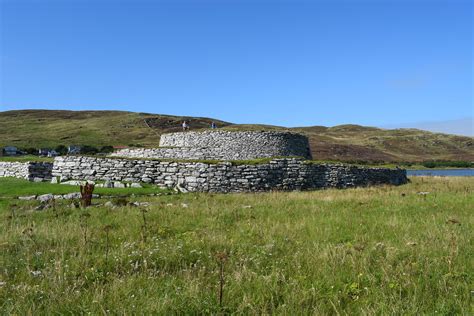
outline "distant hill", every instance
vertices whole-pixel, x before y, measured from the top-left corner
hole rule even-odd
[[[443,133],[459,135],[474,137],[474,117],[467,117],[461,119],[438,121],[432,121],[416,122],[384,126],[380,126],[383,128],[415,128],[419,129],[433,132],[438,133]]]
[[[114,145],[141,146],[149,147],[159,145],[159,134],[181,130],[180,124],[184,119],[188,120],[192,130],[208,128],[213,120],[219,128],[234,130],[288,130],[305,134],[310,140],[313,157],[318,160],[328,160],[351,161],[359,160],[370,161],[400,161],[457,160],[474,161],[474,138],[429,132],[415,129],[395,129],[391,130],[353,125],[343,125],[332,127],[319,126],[288,128],[264,125],[240,125],[209,118],[187,117],[117,111],[70,111],[48,110],[22,110],[0,112],[0,146],[11,145],[21,147],[54,147],[60,144],[68,145],[72,144],[97,146]]]

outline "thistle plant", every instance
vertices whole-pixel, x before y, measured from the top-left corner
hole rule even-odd
[[[110,242],[109,234],[112,227],[111,225],[106,225],[103,227],[103,231],[104,231],[106,236],[105,249],[105,258],[106,264],[108,267],[108,258],[109,254]]]
[[[228,259],[228,255],[227,252],[217,252],[215,256],[217,260],[219,267],[219,290],[218,294],[219,304],[221,308],[223,305],[223,299],[224,289],[225,279],[224,270],[225,264]]]
[[[88,220],[91,215],[87,212],[83,212],[80,216],[80,224],[83,234],[83,240],[84,246],[87,246],[87,242],[88,224]]]
[[[147,240],[147,233],[148,229],[146,216],[147,210],[148,209],[142,208],[141,207],[140,211],[142,215],[143,223],[141,227],[142,242],[145,244]]]

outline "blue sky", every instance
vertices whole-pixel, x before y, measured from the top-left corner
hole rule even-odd
[[[1,63],[0,110],[36,108],[82,110],[91,109],[109,109],[183,115],[212,117],[239,123],[262,123],[289,126],[355,124],[381,126],[409,122],[451,120],[473,116],[473,5],[471,1],[404,0],[392,1],[168,1],[44,1],[0,0],[1,6]]]

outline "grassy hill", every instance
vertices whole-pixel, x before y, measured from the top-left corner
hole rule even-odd
[[[354,125],[343,125],[332,127],[316,126],[291,128],[263,125],[240,125],[209,118],[183,117],[119,111],[70,111],[46,110],[0,111],[0,146],[11,145],[22,147],[54,147],[60,144],[68,145],[73,144],[98,146],[111,145],[137,145],[150,147],[159,145],[159,134],[180,130],[181,120],[188,120],[192,130],[208,128],[211,121],[215,121],[218,127],[231,130],[289,130],[305,134],[309,137],[314,158],[320,160],[329,160],[352,161],[356,160],[375,161],[422,161],[434,159],[439,160],[457,160],[474,161],[474,138],[442,134],[413,129],[400,129],[390,130]]]

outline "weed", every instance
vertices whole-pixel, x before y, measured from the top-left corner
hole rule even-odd
[[[451,218],[447,220],[447,224],[451,224],[453,227],[450,231],[449,250],[449,254],[447,259],[448,265],[448,270],[451,275],[453,272],[453,268],[455,259],[458,253],[458,246],[457,237],[455,231],[455,226],[459,226],[461,225],[460,221],[454,218]]]
[[[80,225],[83,232],[83,243],[86,248],[88,240],[87,238],[89,236],[87,235],[88,231],[88,220],[90,217],[91,216],[90,213],[85,211],[86,212],[81,213],[80,218]]]
[[[110,225],[106,225],[102,228],[105,233],[106,238],[105,243],[105,259],[106,265],[108,268],[109,264],[109,258],[110,240],[109,235],[112,228],[112,226]]]
[[[126,198],[122,197],[118,197],[120,198],[117,198],[113,200],[113,204],[116,204],[114,205],[121,207],[126,206],[130,203],[129,202]]]
[[[228,259],[228,253],[226,252],[217,252],[215,256],[218,264],[219,266],[219,290],[218,295],[219,301],[219,305],[222,309],[223,304],[224,286],[225,281],[224,270],[225,264]]]
[[[10,228],[11,230],[16,214],[16,210],[17,206],[18,205],[14,204],[9,207],[10,213],[11,214],[8,214],[6,218],[7,220],[8,225]]]
[[[143,223],[141,227],[142,242],[145,244],[147,240],[147,233],[148,229],[146,216],[147,210],[148,209],[142,208],[141,207],[140,211],[142,215]]]

